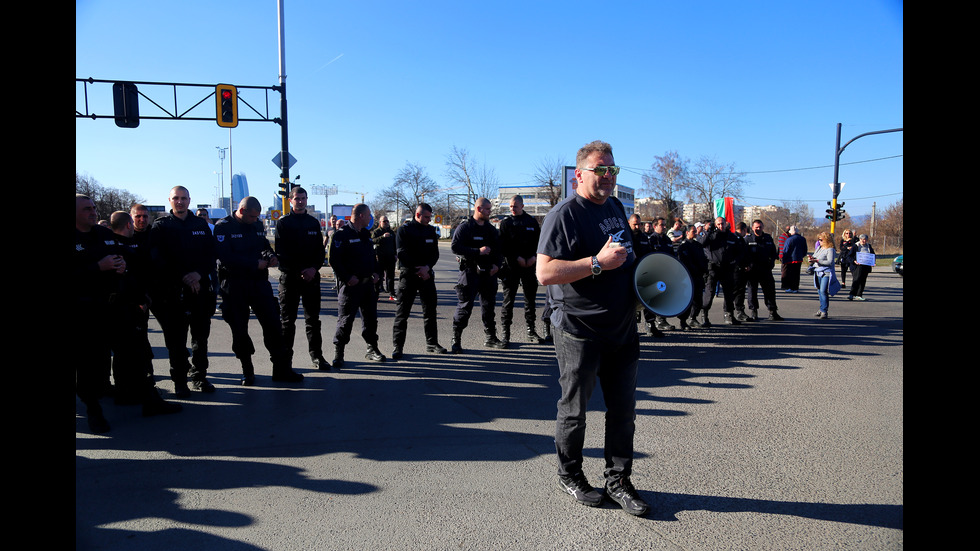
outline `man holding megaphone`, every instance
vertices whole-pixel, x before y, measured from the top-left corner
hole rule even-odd
[[[629,225],[622,203],[613,196],[619,167],[615,166],[611,145],[596,140],[581,148],[576,157],[575,192],[552,209],[545,219],[537,252],[537,276],[542,285],[546,285],[560,375],[561,397],[557,404],[556,449],[559,462],[559,488],[580,503],[592,507],[600,505],[603,498],[589,483],[583,471],[583,449],[585,436],[587,404],[597,382],[601,385],[607,411],[605,421],[605,495],[632,515],[644,515],[649,508],[631,484],[635,422],[635,397],[639,344],[635,320],[635,302],[632,267],[636,259]]]

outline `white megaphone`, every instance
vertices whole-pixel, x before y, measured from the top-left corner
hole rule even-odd
[[[640,305],[663,317],[672,317],[681,314],[690,306],[693,296],[693,284],[690,274],[685,266],[673,256],[665,253],[654,252],[646,255],[637,263],[634,275],[634,287]]]

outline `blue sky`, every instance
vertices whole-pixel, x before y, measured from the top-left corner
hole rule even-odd
[[[421,164],[438,183],[448,186],[444,162],[454,145],[495,170],[502,186],[529,183],[540,160],[561,157],[571,164],[578,147],[596,138],[610,142],[622,172],[619,183],[637,188],[654,158],[671,150],[692,161],[705,155],[747,173],[746,204],[779,204],[785,200],[807,200],[820,219],[830,197],[837,123],[842,123],[842,143],[862,133],[903,127],[903,5],[896,0],[699,2],[593,2],[540,0],[480,2],[365,0],[346,2],[285,0],[285,43],[290,154],[298,160],[289,173],[303,185],[331,184],[346,192],[330,198],[330,203],[352,203],[386,188],[406,162]],[[273,0],[136,2],[116,0],[76,0],[76,78],[262,86],[279,84],[277,3]],[[279,125],[245,121],[230,132],[209,121],[143,121],[137,129],[117,128],[111,119],[76,119],[76,170],[109,187],[127,189],[153,204],[164,204],[168,189],[178,183],[190,188],[193,203],[214,203],[221,169],[216,148],[232,146],[231,169],[225,159],[225,186],[232,173],[246,173],[251,191],[266,206],[278,188],[280,171],[270,160],[282,149]],[[841,159],[842,200],[852,216],[869,213],[873,202],[881,209],[903,198],[903,132],[863,137],[847,147]],[[89,89],[89,108],[103,115],[112,113],[111,89],[106,85]],[[181,110],[204,97],[177,97]],[[213,117],[210,101],[192,113]],[[245,91],[242,96],[255,106],[266,101]],[[272,93],[270,115],[278,116],[278,94]],[[150,115],[154,108],[142,99],[141,114]],[[173,91],[164,91],[161,101],[173,103]],[[82,104],[81,87],[76,84],[76,109]],[[310,201],[322,210],[322,195]]]

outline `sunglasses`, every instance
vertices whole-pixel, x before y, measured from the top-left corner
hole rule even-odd
[[[615,176],[619,174],[620,170],[620,166],[597,166],[593,168],[583,168],[582,170],[590,171],[594,172],[597,176],[601,177],[605,176],[608,172],[611,176]]]

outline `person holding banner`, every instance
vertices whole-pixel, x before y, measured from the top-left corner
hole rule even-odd
[[[858,236],[858,242],[850,250],[850,255],[844,260],[849,264],[852,275],[852,284],[849,293],[848,300],[857,300],[862,301],[866,300],[863,296],[867,279],[875,263],[875,252],[873,248],[869,243],[867,234],[862,234]]]

